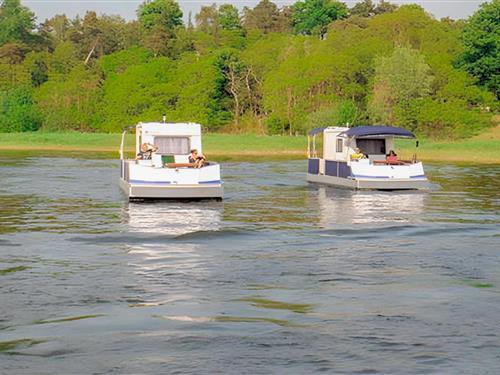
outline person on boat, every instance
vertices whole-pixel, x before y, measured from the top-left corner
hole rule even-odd
[[[350,156],[352,161],[356,160],[365,159],[367,157],[362,151],[360,148],[356,148],[355,151],[355,153]]]
[[[200,153],[199,154],[197,149],[193,149],[190,154],[189,157],[189,162],[190,164],[194,164],[194,168],[199,168],[203,167],[206,161],[206,159],[204,155]]]
[[[140,152],[136,155],[136,160],[151,160],[152,158],[152,153],[157,151],[159,148],[155,145],[148,143],[143,143],[140,148]]]
[[[387,164],[398,164],[399,162],[397,155],[393,150],[390,150],[389,154],[386,155],[386,160]]]

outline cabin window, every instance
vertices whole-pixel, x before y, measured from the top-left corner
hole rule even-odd
[[[342,153],[343,151],[343,139],[337,138],[336,143],[336,152],[338,153]]]
[[[154,142],[157,147],[158,145],[158,153],[164,155],[188,155],[190,152],[190,141],[189,137],[155,137]]]
[[[373,155],[379,155],[386,154],[386,152],[385,139],[357,139],[356,142],[356,146],[361,149],[364,154]]]

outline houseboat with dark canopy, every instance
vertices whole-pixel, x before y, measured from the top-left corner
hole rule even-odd
[[[309,182],[321,183],[343,187],[358,189],[399,190],[423,189],[429,186],[422,163],[416,160],[416,154],[409,160],[399,160],[395,152],[395,138],[407,138],[414,139],[415,135],[408,130],[389,126],[361,126],[359,127],[334,127],[318,128],[311,131],[308,137],[308,155],[309,161],[307,178]],[[317,147],[317,138],[322,136],[322,147]]]

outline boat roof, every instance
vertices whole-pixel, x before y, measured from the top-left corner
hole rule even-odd
[[[375,136],[379,137],[390,136],[394,136],[408,138],[415,138],[415,135],[411,132],[405,129],[389,126],[361,126],[351,128],[346,131],[342,132],[340,135],[357,138]]]
[[[411,132],[405,129],[389,126],[383,126],[376,125],[372,126],[362,126],[349,128],[338,135],[343,136],[358,138],[369,137],[380,137],[393,136],[405,138],[415,138],[415,135]],[[324,131],[331,127],[324,127],[322,128],[316,128],[310,131],[308,135],[315,135]]]
[[[169,123],[151,122],[149,123],[139,123],[136,127],[140,127],[143,134],[173,136],[197,136],[201,135],[201,125],[194,123]]]

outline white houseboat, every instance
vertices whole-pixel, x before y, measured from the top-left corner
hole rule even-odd
[[[189,162],[190,151],[195,149],[201,154],[202,150],[201,131],[201,125],[192,123],[140,123],[135,127],[136,137],[136,154],[140,157],[127,160],[124,156],[124,144],[127,131],[123,132],[120,150],[121,168],[120,186],[130,200],[153,199],[223,199],[223,187],[221,179],[220,165],[211,161],[198,166]]]
[[[357,189],[400,190],[422,189],[427,188],[429,184],[424,171],[422,163],[416,160],[416,155],[410,160],[399,160],[396,155],[390,158],[386,155],[395,149],[394,138],[415,138],[414,134],[404,129],[388,126],[362,126],[358,127],[336,127],[318,128],[311,131],[308,138],[308,155],[309,159],[307,181]],[[317,137],[323,135],[321,151],[317,149]]]

